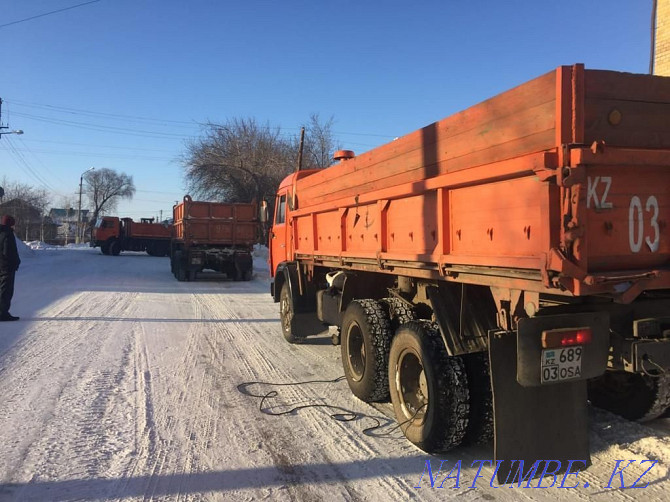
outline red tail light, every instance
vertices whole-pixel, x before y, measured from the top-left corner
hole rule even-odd
[[[542,348],[556,348],[589,344],[592,340],[592,330],[588,327],[580,327],[582,328],[559,329],[549,330],[542,332]]]

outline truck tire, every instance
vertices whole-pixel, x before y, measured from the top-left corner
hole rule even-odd
[[[390,297],[379,300],[379,302],[384,309],[388,314],[390,320],[392,331],[394,332],[402,325],[416,319],[416,312],[409,304],[396,297]]]
[[[627,419],[642,422],[652,420],[661,416],[670,405],[670,375],[666,373],[657,377],[619,371],[608,371],[603,375],[589,382],[589,399],[593,405],[619,415]]]
[[[301,333],[301,332],[296,319],[294,310],[291,299],[291,295],[288,283],[284,283],[281,290],[279,302],[280,308],[280,317],[283,336],[290,343],[300,343],[305,340],[305,335]]]
[[[426,452],[443,452],[458,446],[463,440],[466,434],[469,414],[469,395],[467,379],[463,360],[459,357],[449,357],[445,349],[437,328],[434,324],[428,321],[412,321],[400,327],[393,340],[389,357],[389,368],[388,375],[391,399],[399,425],[407,439]]]
[[[107,242],[103,242],[101,245],[101,250],[102,254],[107,255],[109,255],[109,243]]]
[[[388,400],[389,393],[388,386],[388,355],[393,334],[388,316],[378,301],[369,300],[355,300],[350,303],[344,314],[341,332],[341,350],[344,372],[350,388],[354,395],[365,402],[371,402]]]
[[[240,261],[236,260],[234,264],[234,281],[247,281],[251,280],[252,276],[253,265],[251,261],[243,260]]]
[[[181,282],[186,281],[187,277],[186,276],[186,271],[183,265],[182,255],[182,251],[176,251],[172,259],[173,265],[173,273],[176,279]]]
[[[492,441],[494,434],[493,399],[490,378],[488,353],[481,353],[469,354],[462,357],[464,362],[468,384],[470,409],[466,434],[462,444],[484,444]]]
[[[109,250],[110,254],[114,256],[118,256],[120,254],[121,250],[121,245],[119,241],[115,240],[110,243]]]

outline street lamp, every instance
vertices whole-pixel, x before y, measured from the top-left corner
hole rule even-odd
[[[9,129],[9,126],[2,126],[1,117],[1,112],[3,101],[0,97],[0,140],[2,135],[9,134],[14,134],[21,135],[23,134],[23,130],[15,130],[4,132],[2,132],[2,129]]]
[[[81,209],[82,193],[83,177],[86,173],[95,169],[93,166],[82,173],[80,177],[79,192],[78,215],[77,227],[76,240],[76,244],[79,244],[81,239]]]
[[[19,129],[18,130],[14,130],[5,132],[1,132],[0,130],[0,136],[2,135],[11,134],[15,134],[20,135],[24,134],[24,131]],[[0,129],[5,128],[7,127],[0,127]]]

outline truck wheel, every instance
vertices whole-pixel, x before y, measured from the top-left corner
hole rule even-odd
[[[280,315],[282,330],[285,339],[290,343],[299,343],[304,340],[305,336],[301,334],[297,325],[294,311],[291,300],[289,286],[285,283],[282,287],[280,294]]]
[[[118,256],[120,254],[121,248],[120,242],[117,240],[115,240],[110,243],[109,250],[110,254],[114,256]]]
[[[467,354],[463,357],[468,383],[470,408],[468,424],[463,444],[482,444],[490,442],[494,435],[493,402],[489,368],[488,353]]]
[[[646,421],[652,420],[662,415],[670,405],[670,375],[666,374],[656,377],[619,371],[608,371],[603,375],[589,382],[589,399],[593,405],[619,415],[629,420]]]
[[[449,357],[435,325],[428,321],[412,321],[400,327],[393,340],[389,357],[389,368],[388,375],[391,398],[397,420],[407,439],[426,452],[446,451],[459,445],[465,437],[469,413],[469,396],[467,379],[463,360],[459,357]]]
[[[366,402],[370,402],[387,400],[389,395],[387,374],[388,368],[388,357],[392,336],[391,325],[387,314],[378,302],[374,300],[355,300],[350,303],[345,312],[341,332],[341,350],[344,372],[351,390],[355,396]]]
[[[181,250],[174,253],[172,258],[173,268],[173,273],[175,277],[178,281],[182,282],[186,280],[186,271],[184,267],[183,268],[182,254]]]
[[[107,242],[103,242],[101,245],[101,250],[102,254],[107,255],[109,255],[109,245]]]
[[[177,263],[176,268],[176,274],[175,274],[178,281],[183,282],[187,280],[187,276],[186,271],[182,265],[181,263]]]
[[[416,313],[412,307],[407,303],[396,297],[389,297],[379,300],[379,302],[388,314],[390,320],[392,331],[394,332],[402,325],[415,319],[416,317]]]

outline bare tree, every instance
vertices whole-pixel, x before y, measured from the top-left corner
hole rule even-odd
[[[84,176],[84,191],[93,210],[92,221],[96,221],[100,214],[114,210],[119,200],[124,198],[131,199],[136,191],[132,177],[124,173],[119,173],[112,169],[106,168],[102,168],[87,172]]]
[[[274,195],[279,182],[294,169],[296,152],[291,141],[282,138],[280,129],[258,125],[254,119],[233,119],[222,125],[211,123],[207,124],[204,136],[186,145],[187,152],[182,159],[185,169],[185,177],[190,193],[201,198],[234,202],[249,202],[254,199],[259,202],[269,195]]]
[[[309,122],[304,126],[306,131],[305,137],[304,154],[304,168],[326,168],[333,164],[332,158],[335,151],[339,148],[336,144],[333,136],[332,127],[335,119],[331,116],[327,121],[322,122],[318,113],[314,113],[310,115]]]
[[[0,215],[5,214],[11,214],[16,220],[15,229],[17,235],[26,240],[36,239],[40,238],[41,229],[44,222],[44,215],[47,207],[50,201],[50,193],[44,189],[36,188],[24,183],[10,181],[4,176],[0,184],[4,189],[4,195],[0,209]]]
[[[3,200],[8,201],[12,199],[20,199],[39,210],[43,214],[50,202],[51,196],[47,190],[34,187],[24,183],[16,182],[9,180],[5,177],[3,177],[0,186],[4,187],[4,195]]]

